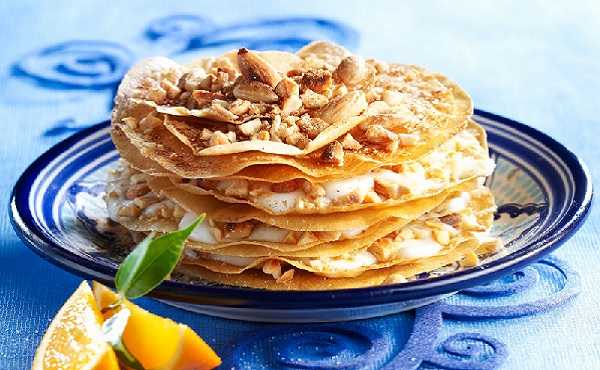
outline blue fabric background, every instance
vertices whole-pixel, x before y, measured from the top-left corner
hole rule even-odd
[[[222,25],[259,18],[304,15],[336,19],[357,30],[360,36],[357,51],[364,55],[422,65],[445,73],[465,87],[472,95],[477,107],[521,121],[552,135],[577,153],[588,163],[596,184],[599,180],[598,139],[600,135],[598,92],[600,87],[600,7],[595,1],[553,3],[542,1],[514,1],[482,2],[469,1],[405,3],[393,1],[216,2],[212,1],[159,2],[131,1],[126,4],[101,1],[56,1],[51,2],[0,1],[0,116],[2,120],[0,154],[0,199],[7,204],[11,187],[25,167],[41,153],[64,136],[43,136],[44,130],[66,117],[75,117],[76,121],[93,123],[106,117],[110,96],[105,90],[52,89],[13,75],[11,67],[30,52],[67,40],[110,40],[141,51],[144,47],[143,30],[152,19],[171,14],[198,14]],[[597,249],[600,215],[594,207],[586,225],[556,254],[581,274],[583,293],[566,306],[541,315],[517,319],[467,323],[450,321],[443,329],[449,333],[459,330],[485,333],[505,343],[510,355],[503,366],[508,369],[600,369],[600,256]],[[17,239],[4,212],[0,218],[0,370],[24,369],[29,367],[35,349],[53,315],[81,280],[57,268],[33,254]],[[141,304],[155,312],[189,324],[197,330],[225,357],[231,344],[250,333],[273,326],[218,319],[188,313],[148,299],[141,299]],[[412,323],[412,313],[364,322],[375,330],[393,325],[398,327],[397,342],[404,341]]]

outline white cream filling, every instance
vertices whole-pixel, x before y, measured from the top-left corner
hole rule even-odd
[[[376,257],[368,251],[364,250],[339,258],[331,258],[309,259],[306,261],[310,266],[320,271],[332,272],[339,271],[349,271],[358,269],[378,263]]]
[[[202,222],[193,230],[189,237],[190,240],[203,243],[210,244],[216,244],[217,242],[210,230],[210,228],[207,222]],[[197,215],[188,211],[183,217],[180,222],[179,227],[181,229],[189,226],[197,219]]]
[[[327,198],[334,201],[339,198],[347,196],[355,191],[361,201],[362,201],[367,193],[373,189],[374,185],[374,176],[371,174],[364,175],[341,180],[328,182],[323,184]]]
[[[413,165],[410,171],[399,173],[386,169],[379,169],[367,174],[346,179],[322,183],[325,193],[320,207],[326,206],[330,203],[354,193],[357,195],[359,204],[363,202],[366,194],[374,190],[375,184],[378,180],[385,183],[394,184],[407,189],[414,195],[420,195],[444,185],[441,181],[428,180],[426,171],[422,165]],[[491,174],[495,165],[493,161],[486,157],[474,157],[457,150],[458,146],[475,147],[480,145],[476,137],[472,132],[467,131],[458,134],[453,139],[442,145],[438,151],[428,154],[423,160],[430,167],[449,171],[450,182],[474,176],[487,176]],[[273,214],[285,214],[295,210],[300,200],[305,198],[304,191],[297,190],[292,192],[280,193],[269,193],[259,196],[256,200],[257,205],[262,208],[270,210]],[[217,186],[221,191],[231,184],[225,180]]]
[[[304,193],[300,191],[293,191],[295,192],[277,193],[270,193],[262,195],[257,198],[256,202],[260,207],[269,209],[276,214],[280,214],[287,213],[295,209],[299,199],[303,197]]]
[[[423,239],[412,239],[396,242],[392,245],[397,249],[395,255],[400,258],[413,259],[430,257],[439,253],[443,247],[443,246],[430,237]]]
[[[268,225],[258,224],[260,225],[255,226],[252,232],[248,237],[248,240],[256,241],[275,242],[283,242],[290,230],[283,229]]]
[[[361,227],[363,228],[358,228],[348,229],[342,232],[341,235],[341,239],[350,239],[356,237],[365,231],[369,227]]]
[[[465,209],[470,201],[470,196],[469,192],[461,192],[459,196],[453,198],[446,202],[445,208],[448,213],[457,213]]]

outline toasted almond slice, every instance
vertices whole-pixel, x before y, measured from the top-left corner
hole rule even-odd
[[[238,63],[243,76],[250,80],[257,80],[268,85],[273,89],[281,79],[281,77],[275,68],[259,55],[242,47],[237,53]]]
[[[233,90],[233,93],[236,98],[247,100],[254,102],[272,103],[276,102],[280,99],[270,86],[264,83],[254,80],[241,79],[236,85]]]
[[[367,102],[364,93],[360,91],[353,91],[331,101],[317,112],[316,116],[329,123],[338,123],[346,120],[354,116],[357,116],[367,108]]]

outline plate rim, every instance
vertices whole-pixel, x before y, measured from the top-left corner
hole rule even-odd
[[[153,297],[190,303],[245,308],[295,308],[302,309],[355,307],[415,299],[448,293],[486,282],[510,273],[547,255],[567,241],[584,224],[592,204],[593,190],[590,171],[582,160],[562,144],[548,135],[523,123],[479,109],[474,109],[474,115],[507,125],[530,137],[534,138],[560,157],[573,174],[574,186],[573,200],[565,212],[566,221],[556,225],[556,232],[532,243],[528,243],[524,248],[473,268],[433,278],[392,285],[334,290],[312,291],[274,291],[250,288],[196,285],[182,282],[165,281],[151,293]],[[9,219],[17,235],[33,251],[56,266],[87,279],[91,278],[114,287],[112,279],[116,270],[109,266],[94,262],[68,252],[43,234],[35,224],[27,202],[33,182],[44,168],[61,152],[93,133],[105,128],[111,123],[107,120],[93,125],[70,136],[55,144],[32,162],[19,177],[11,191],[9,207]],[[313,302],[320,302],[317,307]]]

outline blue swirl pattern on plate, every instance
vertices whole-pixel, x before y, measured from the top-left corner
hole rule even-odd
[[[460,332],[441,339],[444,319],[463,320],[474,320],[507,319],[540,313],[567,303],[580,292],[580,277],[564,262],[554,257],[549,257],[492,283],[467,289],[457,295],[475,295],[479,301],[468,304],[455,304],[446,299],[416,310],[411,333],[405,343],[399,343],[394,337],[394,329],[376,331],[365,325],[357,323],[342,323],[335,326],[317,325],[292,329],[288,328],[263,331],[248,337],[234,344],[231,353],[225,357],[225,368],[248,369],[290,368],[309,369],[416,369],[420,367],[463,370],[476,369],[496,369],[500,367],[509,353],[502,341],[480,333]],[[563,276],[562,283],[555,292],[530,301],[486,307],[483,302],[498,297],[512,296],[516,299],[540,283],[540,269],[550,269]]]

